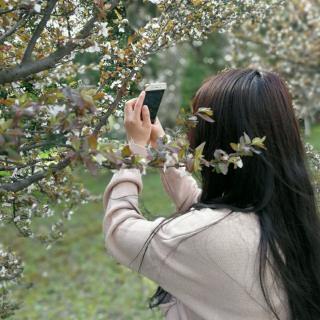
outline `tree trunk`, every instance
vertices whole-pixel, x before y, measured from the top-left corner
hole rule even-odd
[[[306,137],[309,137],[311,133],[311,124],[310,117],[306,115],[304,118],[304,133]]]

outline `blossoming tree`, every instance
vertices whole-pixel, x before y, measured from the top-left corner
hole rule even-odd
[[[252,18],[261,20],[269,9],[281,2],[277,0],[263,1],[226,1],[190,0],[144,1],[143,5],[155,6],[157,14],[141,27],[132,27],[126,13],[131,1],[111,0],[46,0],[0,0],[0,197],[1,201],[0,216],[0,228],[12,223],[22,236],[36,239],[49,245],[62,236],[64,218],[69,219],[75,204],[86,202],[90,196],[83,187],[74,181],[73,172],[77,165],[84,164],[94,175],[101,167],[118,168],[122,166],[135,166],[144,171],[149,166],[186,166],[189,171],[199,170],[203,164],[225,175],[230,164],[235,168],[242,166],[241,157],[251,155],[263,148],[264,137],[249,138],[246,134],[233,144],[234,153],[227,154],[222,150],[217,151],[213,160],[209,163],[202,158],[202,144],[195,150],[190,150],[182,129],[196,125],[198,117],[213,122],[211,111],[202,107],[195,115],[181,115],[179,119],[181,128],[164,137],[157,150],[148,147],[149,156],[145,159],[131,153],[126,143],[109,139],[110,128],[108,122],[110,117],[122,117],[123,102],[136,92],[135,86],[141,79],[141,70],[150,56],[179,42],[205,38],[208,33],[216,31],[237,30],[240,24]],[[9,286],[21,277],[23,270],[22,262],[12,253],[0,247],[0,314],[3,319],[13,313],[17,306],[8,299]],[[36,232],[32,222],[35,218],[45,218],[50,216],[56,219],[48,233]],[[87,69],[99,72],[100,80],[94,87],[84,85],[78,75]],[[83,51],[97,54],[97,62],[84,66],[74,61]]]
[[[294,0],[290,1],[285,1],[282,6],[277,6],[269,7],[267,16],[261,20],[257,21],[253,20],[247,20],[241,25],[239,29],[234,31],[228,38],[230,42],[230,59],[233,64],[238,66],[242,64],[246,65],[251,62],[269,69],[273,69],[283,75],[287,80],[294,98],[295,107],[298,117],[304,120],[306,136],[310,134],[310,124],[320,112],[320,36],[320,2],[317,0]]]

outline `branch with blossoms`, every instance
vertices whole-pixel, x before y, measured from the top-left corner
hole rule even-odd
[[[0,145],[3,150],[2,157],[2,165],[6,166],[7,161],[16,160],[18,164],[19,175],[10,177],[6,172],[0,186],[4,191],[19,191],[43,179],[49,174],[62,170],[73,162],[80,160],[88,167],[93,167],[89,152],[96,147],[98,137],[108,132],[107,122],[109,117],[120,109],[131,85],[137,79],[140,70],[151,54],[180,42],[205,37],[208,33],[221,28],[231,28],[237,23],[247,18],[248,13],[263,16],[266,3],[262,1],[254,5],[249,1],[245,1],[240,7],[237,1],[232,1],[228,4],[223,1],[158,1],[159,16],[153,18],[143,27],[133,32],[128,25],[123,4],[118,1],[105,2],[96,0],[93,7],[88,7],[81,11],[80,16],[74,19],[72,39],[65,35],[61,36],[60,43],[57,49],[44,46],[49,44],[45,38],[50,32],[50,24],[54,25],[57,33],[60,27],[59,23],[63,25],[66,12],[72,14],[75,4],[56,1],[40,5],[30,0],[29,8],[33,13],[40,10],[43,15],[33,33],[29,33],[27,45],[23,53],[17,52],[16,57],[22,59],[22,64],[17,65],[9,54],[0,76],[3,82],[8,82],[12,70],[15,75],[13,80],[23,79],[34,72],[23,74],[24,64],[45,65],[46,57],[37,58],[37,54],[45,50],[57,58],[61,57],[57,52],[63,51],[72,42],[72,50],[82,49],[73,38],[83,38],[101,53],[100,90],[81,88],[71,88],[57,85],[57,79],[61,81],[73,71],[66,66],[57,69],[58,74],[52,69],[53,77],[40,75],[32,80],[44,83],[37,88],[27,81],[28,90],[18,89],[14,91],[8,86],[1,94]],[[92,12],[102,16],[96,23],[92,17],[89,28],[84,27],[86,31],[76,31],[75,24],[82,17],[88,17]],[[39,161],[40,154],[55,147],[54,159]],[[15,20],[17,11],[11,11],[11,20]],[[97,30],[94,41],[91,34],[94,26]],[[103,19],[110,20],[107,24],[102,23]],[[45,85],[51,82],[55,81],[54,85]],[[44,69],[55,66],[50,64]],[[27,28],[27,34],[32,30]],[[75,80],[75,87],[79,86]],[[19,170],[21,166],[26,170]]]
[[[205,142],[202,143],[193,150],[190,150],[189,145],[185,138],[180,137],[178,140],[172,140],[170,135],[165,135],[157,140],[157,149],[149,146],[145,149],[147,154],[143,155],[136,153],[131,149],[133,145],[127,144],[121,144],[107,143],[101,145],[98,155],[94,156],[95,160],[101,165],[110,169],[131,168],[139,168],[145,175],[147,167],[163,168],[163,171],[170,167],[185,167],[188,172],[195,172],[201,170],[203,166],[211,167],[212,171],[226,175],[231,165],[235,169],[243,167],[242,157],[251,156],[262,153],[260,149],[266,149],[264,143],[265,137],[260,138],[256,137],[251,140],[245,132],[240,138],[239,143],[229,143],[234,152],[228,154],[224,150],[216,149],[213,155],[213,159],[209,161],[204,158],[203,153]]]
[[[24,267],[23,262],[18,258],[14,252],[10,251],[5,251],[2,245],[0,243],[0,306],[0,318],[4,319],[5,318],[13,315],[15,311],[19,308],[19,304],[10,300],[9,296],[9,290],[11,286],[17,283],[21,280]]]
[[[124,164],[128,164],[129,158],[127,145],[123,148],[120,144],[111,141],[104,143],[105,138],[99,138],[95,135],[81,137],[73,135],[64,145],[64,149],[70,149],[66,152],[58,152],[61,150],[56,147],[56,141],[48,142],[43,141],[41,146],[49,148],[50,151],[41,154],[40,158],[32,159],[32,155],[27,161],[17,161],[14,163],[16,167],[13,177],[11,173],[11,167],[8,168],[8,160],[4,157],[0,157],[0,164],[2,163],[3,172],[8,173],[7,182],[0,184],[0,190],[14,192],[22,190],[33,184],[42,180],[50,174],[56,174],[72,163],[72,161],[82,161],[94,175],[99,169],[97,163],[101,162],[102,158],[109,159],[109,168],[117,168]],[[159,141],[159,150],[151,149],[147,149],[149,153],[144,164],[144,171],[147,166],[164,166],[168,165],[164,159],[169,157],[179,162],[174,164],[176,166],[184,165],[189,171],[198,170],[200,163],[208,166],[212,166],[216,171],[226,173],[229,164],[233,163],[235,167],[239,167],[243,165],[239,156],[250,155],[256,151],[251,147],[258,146],[263,147],[263,140],[254,137],[252,141],[245,133],[239,144],[232,143],[231,146],[236,153],[228,155],[219,150],[214,154],[215,160],[207,163],[201,156],[204,145],[200,145],[194,152],[194,156],[190,151],[188,141],[182,133],[184,129],[194,127],[197,123],[197,116],[206,121],[213,122],[211,109],[207,108],[199,108],[195,114],[189,115],[183,114],[177,121],[177,138],[171,142],[170,136],[166,135],[166,143]],[[64,113],[60,114],[58,119],[53,118],[54,124],[49,125],[54,129],[66,125],[70,126],[81,127],[81,118],[84,116],[89,119],[94,113],[93,105],[85,104],[81,97],[71,90],[64,92],[71,101],[77,102],[77,113],[82,113],[82,117],[76,117],[72,118],[69,112],[67,120]],[[38,148],[34,143],[34,137],[20,137],[21,141],[21,150],[27,150],[32,153],[34,148]],[[133,164],[141,166],[143,162],[136,162],[137,158],[134,155],[131,159]],[[25,112],[28,116],[33,115],[35,110],[31,109]],[[25,172],[32,172],[29,176],[21,179],[19,176],[23,176]],[[63,143],[64,136],[59,137]],[[10,139],[7,146],[10,147]],[[24,116],[21,113],[19,117]],[[19,163],[28,163],[23,165]],[[18,119],[14,118],[17,123]],[[82,104],[82,108],[78,107]]]
[[[234,152],[228,154],[224,150],[216,149],[213,154],[211,160],[206,160],[203,155],[205,142],[202,143],[193,150],[190,147],[187,137],[180,129],[193,128],[198,124],[198,117],[209,122],[215,122],[212,118],[213,113],[211,109],[200,107],[195,114],[189,115],[182,112],[181,116],[176,120],[181,127],[177,127],[173,137],[167,133],[164,136],[157,139],[157,147],[155,148],[150,145],[140,152],[135,152],[135,145],[130,143],[116,143],[113,141],[99,141],[99,146],[96,152],[92,153],[94,160],[104,167],[111,169],[128,168],[139,168],[144,175],[148,167],[162,168],[165,170],[169,167],[185,167],[187,171],[192,172],[200,171],[203,166],[212,167],[212,171],[226,175],[231,165],[234,169],[243,167],[242,157],[251,156],[262,153],[260,149],[266,149],[264,142],[267,137],[255,137],[251,139],[245,132],[240,138],[238,143],[230,142],[230,147]]]

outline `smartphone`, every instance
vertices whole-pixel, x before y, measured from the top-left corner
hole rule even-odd
[[[158,112],[163,95],[167,87],[167,83],[154,83],[150,84],[146,84],[144,87],[146,93],[143,105],[147,105],[149,109],[150,115],[151,123],[154,123]]]

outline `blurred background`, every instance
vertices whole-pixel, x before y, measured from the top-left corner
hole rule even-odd
[[[58,241],[56,245],[47,249],[40,245],[18,238],[11,239],[12,230],[8,230],[2,235],[4,244],[10,246],[19,253],[25,262],[25,275],[24,282],[16,292],[17,296],[23,296],[23,305],[13,318],[18,320],[41,319],[98,319],[134,319],[141,320],[162,318],[159,312],[148,310],[147,301],[156,288],[156,284],[118,264],[105,253],[102,231],[102,221],[103,215],[101,195],[110,179],[111,173],[106,171],[98,177],[94,177],[80,167],[78,177],[91,192],[97,196],[97,200],[84,205],[73,214],[63,239]],[[207,40],[181,44],[151,57],[143,72],[143,81],[136,87],[137,96],[144,83],[158,81],[167,82],[168,86],[158,116],[164,127],[173,127],[179,108],[189,108],[192,97],[205,78],[229,66],[229,57],[225,50],[228,42],[227,34],[216,33],[210,35]],[[151,219],[162,215],[166,216],[174,212],[174,207],[170,199],[164,194],[158,172],[151,170],[149,174],[143,177],[144,185],[140,206],[146,217]],[[143,6],[141,1],[134,1],[128,10],[129,20],[138,27],[155,14],[153,7]],[[318,112],[312,121],[306,135],[304,121],[301,121],[301,131],[304,138],[320,151],[320,125]],[[100,60],[97,54],[88,52],[77,56],[75,61],[85,64],[96,63]],[[123,126],[118,120],[111,118],[112,136],[120,139],[124,137]],[[96,70],[79,75],[85,84],[96,84],[100,78]]]

